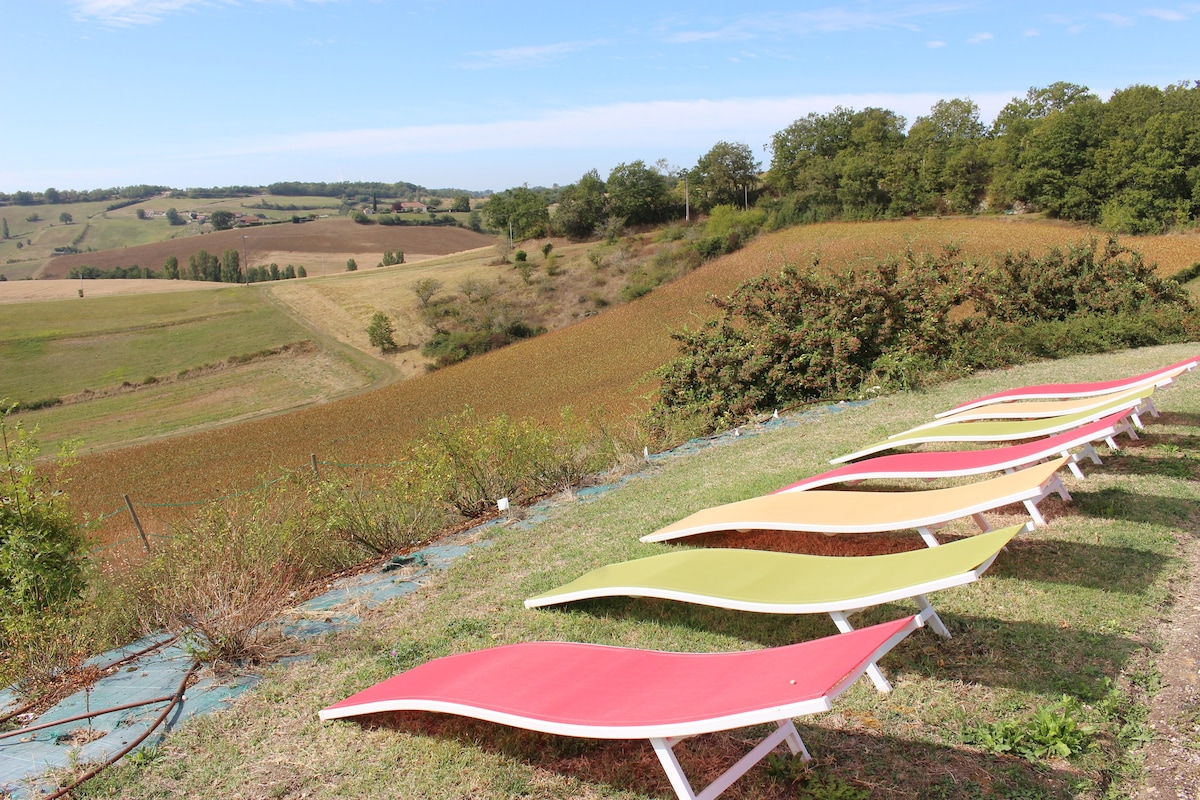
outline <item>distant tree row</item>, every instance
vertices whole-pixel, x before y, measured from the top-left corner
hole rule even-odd
[[[548,233],[579,239],[593,237],[606,226],[657,223],[695,210],[704,214],[719,206],[744,207],[764,203],[775,225],[838,219],[850,220],[983,211],[1039,211],[1053,217],[1097,224],[1113,232],[1141,234],[1193,223],[1200,212],[1200,81],[1161,88],[1137,85],[1116,92],[1104,102],[1084,86],[1063,82],[1033,89],[1007,104],[990,127],[981,122],[978,106],[969,99],[942,100],[909,127],[904,117],[884,108],[837,108],[826,114],[811,113],[776,133],[766,147],[771,163],[764,173],[749,145],[720,141],[690,169],[636,161],[614,167],[605,181],[594,168],[572,184],[553,191],[522,186],[496,193],[482,207],[487,223],[495,231],[521,240]]]
[[[23,206],[47,204],[58,204],[103,201],[107,200],[136,202],[170,190],[170,187],[143,185],[81,191],[73,190],[59,190],[52,187],[41,192],[19,191],[9,194],[0,192],[0,202]]]
[[[148,267],[132,266],[107,269],[87,265],[72,269],[67,276],[72,279],[156,279],[209,281],[228,283],[251,283],[294,278],[308,276],[305,267],[295,267],[289,263],[283,270],[275,262],[265,266],[252,266],[243,271],[240,265],[239,253],[234,249],[225,249],[220,258],[202,249],[188,258],[187,268],[182,268],[176,255],[166,258],[161,274]]]
[[[621,225],[655,224],[680,216],[692,208],[705,212],[719,205],[747,206],[759,196],[759,165],[748,145],[720,141],[690,169],[673,168],[661,161],[652,167],[640,160],[620,164],[613,168],[605,181],[594,168],[584,174],[578,182],[562,188],[552,197],[549,191],[518,187],[494,194],[483,207],[484,217],[492,228],[506,234],[511,231],[513,239],[526,239],[549,232],[577,239],[590,238],[612,221]],[[549,203],[558,203],[554,216],[550,216]]]

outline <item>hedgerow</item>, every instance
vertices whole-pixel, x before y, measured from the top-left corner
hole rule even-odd
[[[792,265],[745,283],[726,298],[710,298],[721,315],[697,328],[673,332],[681,354],[657,372],[663,384],[651,419],[664,428],[672,416],[698,418],[721,424],[809,401],[861,396],[872,391],[915,387],[976,369],[1003,366],[1037,358],[1188,340],[1200,333],[1200,317],[1177,282],[1159,278],[1141,256],[1110,239],[1102,247],[1093,239],[1035,258],[1027,252],[1009,252],[990,264],[964,257],[958,247],[946,246],[937,255],[913,253],[830,273],[816,258],[805,269]]]

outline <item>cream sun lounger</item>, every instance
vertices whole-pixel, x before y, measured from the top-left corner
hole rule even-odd
[[[1006,442],[1040,438],[1071,430],[1122,410],[1132,419],[1136,417],[1141,400],[1136,393],[1111,402],[1105,407],[1047,419],[961,422],[928,429],[907,431],[830,461],[835,464],[848,462],[886,450],[909,445],[948,442]]]
[[[791,718],[830,710],[833,701],[871,665],[921,624],[917,617],[911,617],[795,645],[744,652],[710,653],[674,653],[574,643],[538,642],[509,645],[436,659],[375,685],[319,712],[321,720],[405,710],[449,713],[551,734],[598,739],[650,739],[677,796],[683,800],[713,800],[782,742],[805,760],[811,759]],[[672,748],[689,736],[773,722],[777,729],[699,793],[694,792]]]
[[[1100,395],[1130,389],[1147,384],[1163,387],[1172,383],[1176,377],[1197,367],[1200,362],[1200,357],[1193,357],[1169,366],[1140,375],[1110,381],[1082,383],[1046,384],[1014,388],[969,401],[936,415],[938,417],[953,415],[969,409],[1001,402],[1019,400],[1064,399]]]
[[[642,537],[642,541],[664,541],[705,533],[725,531],[774,530],[827,533],[874,533],[916,529],[930,548],[939,545],[932,531],[950,521],[970,515],[984,532],[991,528],[981,513],[1014,503],[1022,503],[1038,525],[1045,523],[1035,503],[1056,491],[1066,500],[1070,498],[1056,473],[1067,461],[1067,457],[1059,459],[977,483],[942,489],[907,492],[876,492],[812,491],[772,494],[706,509]]]
[[[1120,392],[1068,400],[1022,401],[998,403],[967,410],[937,419],[910,429],[906,433],[938,427],[959,422],[992,421],[1007,419],[1046,419],[1093,411],[1099,408],[1109,408],[1114,403],[1121,403],[1127,399],[1136,399],[1140,401],[1133,415],[1137,425],[1141,426],[1140,414],[1147,411],[1157,415],[1150,398],[1156,387],[1151,384]]]
[[[532,608],[612,596],[651,597],[744,611],[781,614],[829,614],[841,632],[853,630],[847,615],[884,603],[913,598],[920,609],[919,617],[943,638],[952,637],[925,596],[931,592],[973,582],[982,576],[1014,535],[1034,529],[1029,522],[969,537],[933,548],[864,557],[835,557],[724,548],[682,550],[601,567],[564,585],[525,600],[525,607]],[[867,673],[880,691],[889,692],[890,686],[874,664]]]
[[[871,458],[849,464],[799,481],[779,489],[774,493],[803,491],[839,483],[855,484],[868,479],[928,479],[965,476],[994,472],[1010,472],[1058,456],[1068,456],[1067,466],[1078,479],[1086,477],[1077,464],[1086,457],[1096,464],[1102,463],[1092,444],[1104,440],[1112,450],[1120,450],[1115,438],[1120,432],[1137,439],[1126,410],[1057,435],[1005,447],[958,451],[909,452]],[[1071,452],[1076,447],[1083,448],[1077,452]]]

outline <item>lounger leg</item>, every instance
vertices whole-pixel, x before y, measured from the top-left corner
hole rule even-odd
[[[931,531],[928,527],[922,526],[917,529],[923,539],[929,548],[939,546],[939,543]]]
[[[891,686],[874,661],[866,669],[866,673],[873,683],[878,691],[882,693],[887,693],[891,691]],[[830,611],[830,615],[838,629],[842,633],[848,633],[854,630],[847,617],[847,612],[839,611]]]
[[[1051,493],[1057,493],[1064,502],[1071,502],[1071,496],[1059,477],[1055,475],[1052,481],[1047,487],[1047,495]]]
[[[1023,503],[1034,522],[1036,526],[1041,527],[1046,524],[1044,518],[1033,501],[1027,500],[1022,502]]]
[[[1081,450],[1077,458],[1081,459],[1085,457],[1090,459],[1094,464],[1099,465],[1103,463],[1100,458],[1094,447],[1091,443],[1087,443]]]
[[[793,754],[800,754],[804,761],[812,760],[791,720],[776,721],[778,728],[735,764],[722,774],[698,794],[694,793],[671,747],[681,739],[653,738],[651,742],[666,772],[674,790],[681,800],[713,800],[767,755],[781,742],[787,742]]]
[[[1078,465],[1079,456],[1074,456],[1068,451],[1063,451],[1060,455],[1068,458],[1067,465],[1068,468],[1076,478],[1082,479],[1085,477]]]
[[[981,532],[988,532],[992,530],[990,525],[984,516],[980,513],[972,514],[972,518],[977,524]]]
[[[950,633],[927,599],[924,595],[918,595],[914,598],[921,611],[920,616],[923,622],[927,622],[934,632],[943,637],[948,639],[952,638]]]

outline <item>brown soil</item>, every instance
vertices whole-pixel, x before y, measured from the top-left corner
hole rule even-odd
[[[323,259],[340,271],[344,269],[347,254],[365,255],[374,260],[359,265],[373,267],[386,251],[403,251],[407,260],[454,253],[494,244],[491,237],[462,228],[446,226],[397,226],[361,225],[344,218],[331,218],[300,224],[279,224],[214,232],[140,246],[63,256],[50,260],[37,276],[41,279],[64,279],[73,268],[85,265],[106,269],[139,265],[160,271],[167,258],[174,255],[185,269],[189,257],[202,249],[219,256],[226,248],[246,253],[246,262],[252,266],[266,265],[274,260],[283,267],[288,263],[305,266],[310,275],[318,275]],[[294,255],[295,261],[278,261],[280,254]]]
[[[1170,620],[1162,625],[1163,649],[1157,660],[1163,686],[1152,699],[1150,721],[1155,737],[1145,750],[1145,773],[1141,788],[1135,796],[1139,800],[1194,800],[1200,796],[1200,656],[1196,648],[1200,638],[1200,550],[1193,536],[1185,544],[1187,571],[1178,585]]]

